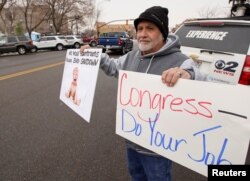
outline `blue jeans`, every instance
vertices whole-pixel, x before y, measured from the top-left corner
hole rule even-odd
[[[132,179],[132,181],[171,181],[171,175],[172,161],[167,159],[167,158],[160,156],[149,155],[137,152],[136,150],[129,148],[127,148],[128,169]]]

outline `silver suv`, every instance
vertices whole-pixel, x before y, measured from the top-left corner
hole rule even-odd
[[[181,43],[181,48],[182,52],[188,55],[194,59],[197,63],[197,65],[201,71],[207,75],[209,81],[226,83],[233,84],[241,84],[250,85],[250,16],[244,16],[236,17],[210,19],[199,19],[195,21],[186,22],[174,33],[179,36]]]

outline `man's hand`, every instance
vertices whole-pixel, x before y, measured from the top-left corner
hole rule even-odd
[[[166,85],[170,87],[174,86],[178,79],[181,78],[187,79],[191,79],[191,77],[190,73],[185,70],[178,67],[174,67],[176,68],[171,68],[167,70],[162,73],[162,82],[166,84]]]
[[[88,45],[84,45],[82,46],[81,46],[80,50],[80,54],[82,54],[86,48],[87,49],[91,47]]]

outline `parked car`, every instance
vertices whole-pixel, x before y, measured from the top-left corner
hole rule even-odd
[[[190,56],[196,61],[200,71],[208,75],[208,80],[213,82],[217,82],[233,84],[241,84],[250,85],[250,16],[234,16],[236,17],[222,18],[204,19],[200,19],[184,23],[175,33],[175,34],[179,36],[181,43],[181,48],[182,52]]]
[[[80,35],[66,35],[65,37],[68,43],[68,46],[71,48],[77,48],[77,49],[81,47],[82,44],[83,46],[83,42],[82,39]]]
[[[97,45],[97,41],[98,41],[96,37],[88,37],[84,36],[86,37],[82,37],[82,40],[84,44],[88,44],[92,47],[98,46]]]
[[[43,36],[39,39],[37,41],[33,41],[33,44],[36,46],[37,50],[50,49],[54,49],[60,51],[69,46],[68,42],[65,37],[66,36],[57,35],[55,36]]]
[[[118,51],[122,54],[124,54],[132,50],[133,48],[133,41],[129,36],[127,32],[106,32],[108,33],[103,33],[99,36],[98,41],[98,46],[103,48],[104,53],[107,50],[114,51]]]
[[[17,54],[23,55],[27,53],[27,52],[31,52],[35,48],[36,48],[33,44],[32,40],[31,40],[25,36],[16,36],[13,35],[9,36],[0,36],[0,54],[4,53],[17,52],[19,53]]]

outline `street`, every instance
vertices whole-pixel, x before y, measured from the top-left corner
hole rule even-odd
[[[115,129],[116,79],[101,75],[97,88],[92,116],[91,123],[86,122],[66,106],[59,100],[59,96],[63,67],[62,65],[56,67],[17,77],[1,81],[0,126],[0,180],[47,180],[113,180],[113,178],[117,178],[121,180],[128,180],[125,163],[124,144],[123,139],[115,135]],[[62,56],[59,59],[50,61],[63,61],[65,57],[65,51],[63,52],[46,52],[38,53],[36,58],[45,59],[56,54]],[[29,55],[25,56],[16,56],[17,67],[23,62],[22,66],[29,65],[26,67],[31,68],[31,61],[33,56]],[[12,57],[0,57],[6,60],[3,62],[12,62]],[[5,67],[13,73],[11,68]]]
[[[117,93],[117,79],[107,76],[100,70],[99,72],[90,124],[80,117],[59,100],[59,96],[63,71],[63,63],[66,55],[66,51],[47,51],[21,56],[17,55],[5,56],[0,56],[0,157],[0,180],[3,181],[111,181],[126,181],[130,180],[127,170],[126,163],[126,153],[124,139],[115,134],[116,95]],[[174,163],[173,168],[173,181],[191,181],[195,180],[200,181],[205,181],[207,178],[184,167],[178,164]],[[44,67],[38,71],[37,67]],[[23,72],[23,74],[18,74],[15,72]],[[34,70],[28,72],[24,70]],[[12,74],[10,78],[6,76]],[[120,55],[111,55],[117,57]],[[249,165],[249,156],[247,162]]]

